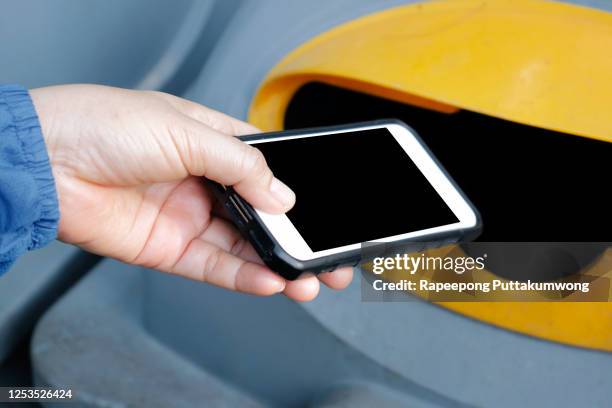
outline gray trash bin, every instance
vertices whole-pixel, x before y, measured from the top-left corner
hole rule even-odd
[[[346,291],[336,292],[324,289],[315,301],[299,305],[280,296],[258,299],[166,275],[105,261],[49,311],[39,325],[31,348],[38,384],[71,385],[83,392],[79,402],[89,406],[149,404],[155,406],[232,405],[238,397],[242,402],[272,406],[508,406],[605,406],[610,398],[611,353],[571,347],[514,333],[468,318],[426,302],[366,303],[361,300],[360,275]],[[212,53],[202,73],[186,95],[192,99],[244,119],[252,98],[265,75],[283,56],[303,42],[332,27],[366,14],[407,2],[403,1],[339,1],[245,2]],[[175,390],[188,390],[175,399]],[[155,399],[146,397],[150,389]]]

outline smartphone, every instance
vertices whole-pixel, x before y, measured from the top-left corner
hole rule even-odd
[[[243,141],[261,150],[275,176],[289,186],[296,194],[296,204],[287,214],[273,215],[254,208],[237,194],[232,188],[212,183],[215,191],[233,221],[269,267],[287,279],[294,279],[306,271],[316,273],[332,270],[341,266],[358,264],[379,248],[394,249],[409,248],[421,250],[425,247],[471,240],[477,236],[481,228],[479,213],[415,132],[400,120],[384,120],[336,127],[318,128],[259,134],[240,137]],[[425,243],[417,248],[410,244]]]

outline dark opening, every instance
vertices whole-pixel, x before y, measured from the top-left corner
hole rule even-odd
[[[286,129],[332,125],[386,118],[398,118],[414,128],[481,212],[485,227],[479,241],[610,241],[612,237],[612,214],[609,196],[612,155],[612,144],[524,125],[464,110],[451,114],[442,113],[320,83],[309,83],[297,91],[287,109],[285,123]]]

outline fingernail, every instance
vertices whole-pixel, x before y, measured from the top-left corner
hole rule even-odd
[[[275,293],[280,293],[284,291],[286,284],[285,280],[283,279],[276,279],[274,285],[276,286]]]
[[[278,201],[284,206],[282,207],[288,208],[292,206],[295,200],[295,193],[287,186],[282,182],[276,178],[273,178],[270,184],[270,191],[277,201]]]

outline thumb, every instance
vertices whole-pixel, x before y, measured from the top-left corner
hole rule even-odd
[[[294,205],[295,195],[292,190],[279,180],[275,178],[260,150],[245,143],[234,137],[223,134],[195,120],[188,118],[184,131],[174,135],[176,145],[182,161],[189,174],[196,176],[203,176],[224,185],[233,186],[236,191],[251,204],[260,210],[272,213],[283,213],[287,211]]]

